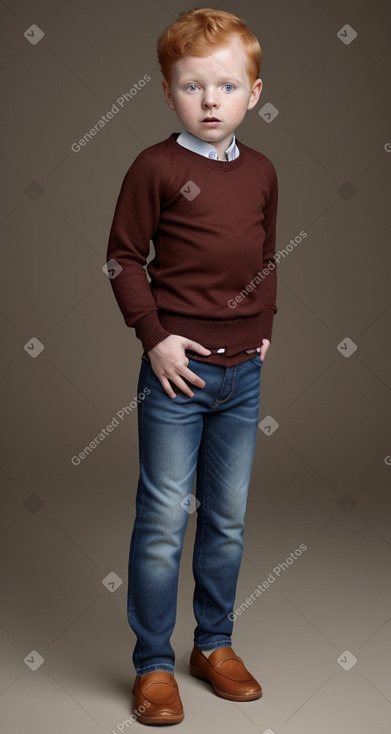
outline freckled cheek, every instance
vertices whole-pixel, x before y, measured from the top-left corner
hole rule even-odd
[[[199,104],[194,100],[190,101],[186,100],[186,101],[183,105],[184,114],[188,115],[193,113],[195,109],[199,109]]]
[[[177,109],[181,116],[187,119],[194,117],[194,112],[199,109],[199,103],[198,106],[195,100],[184,99],[180,99],[178,102]]]
[[[235,100],[235,103],[233,107],[233,111],[237,116],[241,116],[242,115],[246,112],[247,108],[247,99],[243,97],[244,98],[239,98]]]

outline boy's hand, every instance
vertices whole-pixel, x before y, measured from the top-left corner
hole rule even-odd
[[[262,345],[260,349],[260,359],[263,361],[265,357],[267,351],[270,345],[270,341],[267,339],[262,339]]]
[[[197,387],[204,388],[206,383],[197,375],[187,367],[189,360],[185,353],[185,349],[190,349],[195,352],[205,355],[211,354],[211,351],[194,341],[178,335],[170,335],[157,344],[153,349],[148,352],[152,368],[161,383],[162,387],[170,398],[175,398],[176,394],[170,384],[169,380],[185,394],[192,398],[194,394],[183,378],[184,378]]]

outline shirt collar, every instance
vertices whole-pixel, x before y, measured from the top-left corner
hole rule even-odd
[[[190,150],[213,160],[218,160],[218,152],[214,146],[189,133],[187,130],[183,130],[179,135],[176,140],[177,143]],[[226,161],[230,161],[236,159],[240,154],[239,148],[236,144],[236,138],[234,133],[232,140],[225,152]]]

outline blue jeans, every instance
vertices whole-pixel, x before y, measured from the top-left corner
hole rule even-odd
[[[201,651],[231,645],[233,622],[228,618],[234,607],[237,582],[243,549],[244,519],[259,419],[261,359],[257,356],[231,368],[190,359],[188,367],[204,379],[206,386],[202,388],[191,387],[195,397],[191,398],[174,388],[178,396],[169,399],[148,360],[142,359],[138,385],[138,394],[148,388],[145,398],[138,406],[139,456],[140,470],[136,501],[136,516],[130,545],[128,599],[128,621],[137,638],[132,660],[138,676],[158,669],[174,672],[175,655],[170,640],[175,625],[179,568],[185,532],[190,514],[197,507],[197,522],[193,558],[194,591],[193,606],[197,625],[194,632],[194,643]],[[196,500],[191,494],[196,472]]]

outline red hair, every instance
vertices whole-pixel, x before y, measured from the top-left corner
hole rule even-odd
[[[162,74],[169,85],[171,81],[172,64],[186,54],[202,57],[210,54],[215,50],[225,45],[234,35],[239,37],[244,51],[247,57],[247,71],[251,86],[259,76],[260,71],[262,51],[258,40],[242,19],[228,12],[209,8],[197,8],[181,14],[178,19],[161,33],[157,42],[157,52]]]

